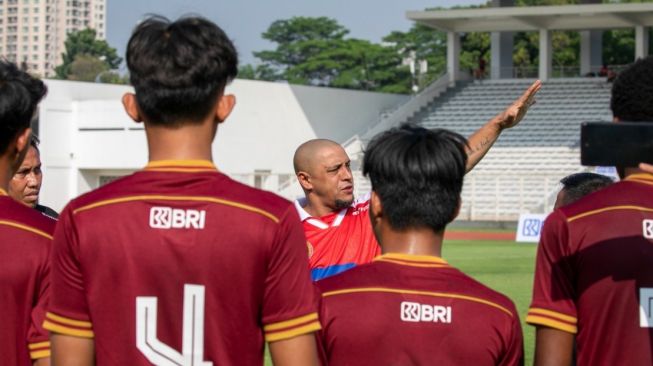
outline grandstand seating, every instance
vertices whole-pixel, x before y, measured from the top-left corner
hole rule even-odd
[[[605,78],[575,78],[571,79],[554,79],[544,83],[536,98],[536,102],[518,128],[505,131],[484,159],[466,178],[463,194],[463,203],[460,220],[516,220],[520,213],[549,212],[557,192],[559,179],[569,174],[583,170],[579,160],[579,144],[580,124],[585,121],[608,121],[612,118],[609,106],[611,84],[606,83]],[[435,99],[407,120],[429,128],[446,128],[468,136],[501,111],[526,90],[533,80],[513,79],[460,83]],[[359,189],[367,188],[368,184],[358,175],[357,182]],[[362,140],[368,140],[373,136],[363,136]]]

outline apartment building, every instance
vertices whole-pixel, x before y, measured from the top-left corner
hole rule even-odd
[[[61,55],[65,50],[64,43],[68,33],[87,28],[95,28],[98,39],[106,39],[106,0],[0,0],[0,55],[19,65],[32,73],[45,77],[54,76],[54,68],[61,63]]]

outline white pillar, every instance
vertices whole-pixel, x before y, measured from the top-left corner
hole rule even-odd
[[[460,43],[460,35],[455,32],[447,32],[447,70],[449,74],[449,80],[452,84],[459,79],[460,67],[459,59],[461,50]]]
[[[540,29],[539,32],[539,80],[546,80],[551,77],[552,65],[552,46],[550,37],[551,33],[548,29]]]
[[[514,32],[491,32],[491,79],[512,78],[513,76],[513,60],[514,38]]]
[[[603,65],[602,52],[602,41],[603,31],[599,30],[594,30],[590,31],[579,31],[581,43],[580,48],[580,72],[581,76],[585,76],[588,73],[593,71],[596,72],[599,67]]]
[[[635,59],[644,58],[648,56],[649,50],[649,29],[644,26],[635,26]]]

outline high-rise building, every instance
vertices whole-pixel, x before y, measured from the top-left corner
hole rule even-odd
[[[54,68],[62,62],[61,54],[65,52],[64,43],[68,33],[89,28],[96,29],[97,39],[106,39],[106,0],[0,0],[0,55],[24,68],[28,71],[46,77],[54,76]]]

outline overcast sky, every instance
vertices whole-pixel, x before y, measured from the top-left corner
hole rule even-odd
[[[456,5],[464,5],[486,3],[482,0],[301,0],[233,0],[229,1],[215,0],[107,0],[107,39],[110,45],[118,50],[120,56],[124,58],[124,50],[133,26],[147,14],[154,13],[172,18],[191,13],[200,14],[219,24],[233,40],[240,54],[241,64],[257,63],[251,52],[274,48],[272,44],[262,39],[261,35],[273,21],[298,16],[326,16],[334,19],[351,31],[349,37],[364,39],[379,43],[380,39],[394,30],[407,31],[411,26],[411,22],[404,17],[407,10],[421,10],[435,6],[450,7]]]

